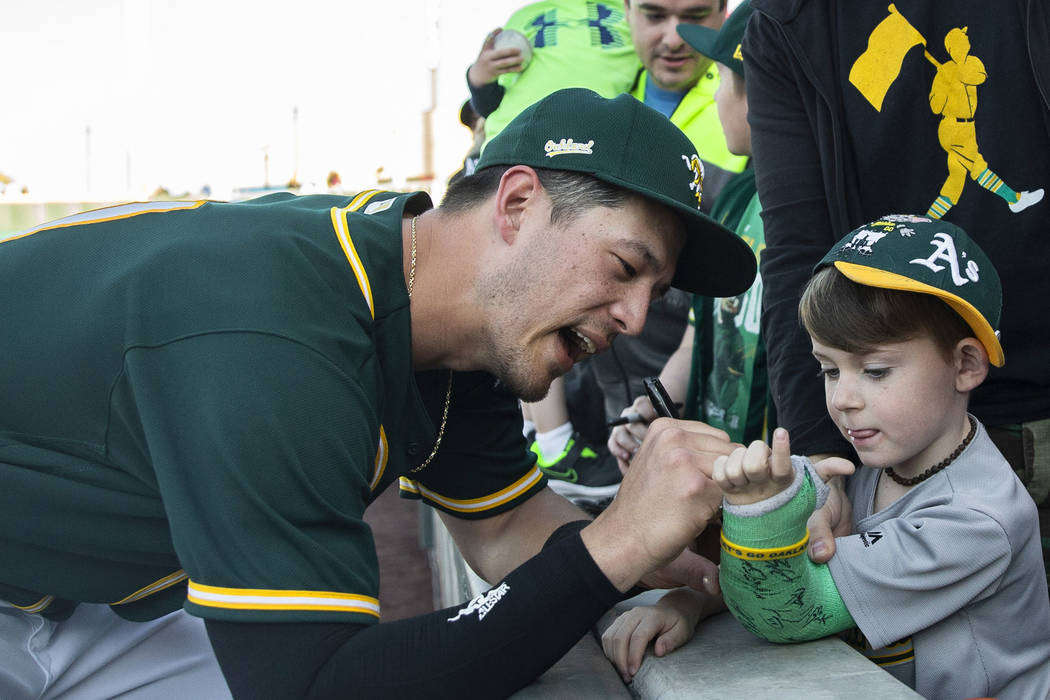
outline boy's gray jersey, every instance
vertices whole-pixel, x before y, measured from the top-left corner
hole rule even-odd
[[[1005,700],[1050,697],[1050,608],[1040,545],[1036,506],[980,424],[972,444],[947,468],[916,487],[883,511],[872,514],[875,490],[882,470],[862,468],[848,481],[847,490],[853,509],[853,535],[837,539],[837,550],[829,566],[842,598],[873,650],[872,659],[893,659],[885,668],[928,698],[958,698],[985,695]],[[913,664],[907,653],[909,637],[914,650]]]

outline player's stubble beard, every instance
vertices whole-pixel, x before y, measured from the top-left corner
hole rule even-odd
[[[523,317],[535,317],[544,307],[536,297],[536,290],[544,286],[543,281],[547,276],[540,261],[559,260],[554,256],[553,232],[549,232],[524,244],[518,259],[525,262],[507,265],[501,269],[483,271],[475,286],[476,302],[489,313],[485,329],[490,351],[486,363],[486,370],[493,374],[504,388],[523,401],[534,402],[546,397],[557,370],[537,365],[538,361],[530,358],[529,348],[514,336],[510,323]]]

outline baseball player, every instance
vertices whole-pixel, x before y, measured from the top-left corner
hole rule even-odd
[[[475,174],[456,183],[436,210],[424,193],[363,192],[354,197],[274,195],[242,203],[200,202],[139,203],[79,214],[0,242],[4,332],[0,342],[0,697],[421,697],[504,696],[527,684],[564,654],[612,604],[652,571],[647,583],[716,587],[714,565],[683,549],[717,512],[720,496],[699,466],[732,449],[725,435],[704,425],[666,421],[651,433],[614,505],[594,521],[550,491],[524,444],[517,398],[536,399],[575,362],[606,348],[616,334],[639,332],[650,300],[671,285],[725,296],[748,287],[757,266],[746,244],[699,212],[684,161],[695,149],[665,118],[627,95],[611,101],[578,89],[557,92],[520,114],[486,149]],[[494,587],[469,605],[382,625],[376,553],[362,513],[381,491],[394,484],[438,510],[469,564]]]

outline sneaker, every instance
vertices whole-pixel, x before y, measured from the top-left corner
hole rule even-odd
[[[548,485],[557,493],[575,502],[579,499],[598,501],[610,498],[617,493],[622,477],[614,457],[603,447],[597,451],[585,443],[577,431],[570,439],[561,453],[553,459],[548,461],[543,456],[537,443],[533,442],[529,449],[537,455],[537,465],[548,478]]]
[[[1018,213],[1042,200],[1045,190],[1041,189],[1030,191],[1018,192],[1018,200],[1008,205],[1010,209],[1013,213]]]

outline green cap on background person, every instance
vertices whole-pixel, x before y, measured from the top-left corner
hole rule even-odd
[[[572,88],[556,91],[526,109],[484,147],[477,170],[494,165],[526,165],[531,167],[580,172],[631,191],[672,209],[685,226],[686,241],[671,284],[686,291],[712,296],[732,296],[749,288],[756,274],[755,255],[742,239],[701,212],[703,167],[691,141],[663,115],[627,94],[609,100],[588,89]]]
[[[1002,367],[1005,360],[998,332],[1002,303],[1002,289],[997,271],[982,249],[959,227],[948,222],[915,215],[894,214],[885,216],[856,229],[839,241],[814,268],[814,272],[830,264],[854,282],[867,286],[929,294],[940,298],[961,315],[987,350],[991,364]]]
[[[744,77],[744,66],[741,45],[743,36],[752,11],[750,0],[744,0],[730,15],[720,29],[685,23],[677,25],[677,32],[690,46],[703,55],[728,67],[741,76]]]

